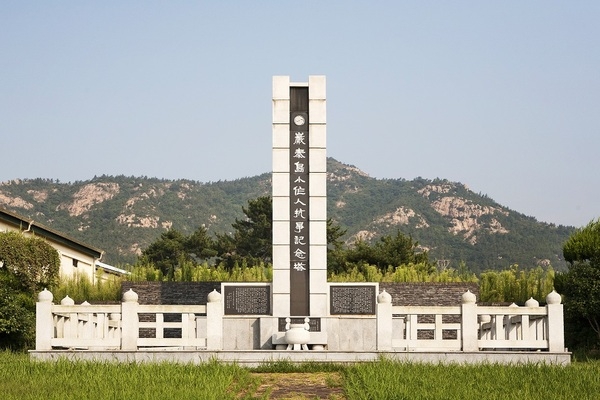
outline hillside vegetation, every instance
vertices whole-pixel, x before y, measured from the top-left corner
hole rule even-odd
[[[440,179],[375,179],[355,167],[328,159],[328,216],[346,231],[344,238],[349,244],[358,238],[369,240],[399,232],[412,236],[422,249],[428,250],[430,260],[439,260],[440,265],[455,268],[461,265],[476,273],[489,269],[503,270],[516,263],[525,268],[551,265],[558,271],[566,268],[562,255],[562,246],[574,228],[544,223],[498,204],[487,196],[473,192],[463,184]],[[168,229],[175,229],[189,235],[202,225],[212,234],[226,234],[232,231],[231,223],[243,216],[242,207],[250,200],[271,193],[271,174],[266,174],[234,180],[204,183],[186,180],[167,180],[147,177],[101,176],[90,180],[65,183],[47,179],[16,180],[0,183],[0,206],[104,250],[103,261],[117,265],[134,262],[144,249]]]

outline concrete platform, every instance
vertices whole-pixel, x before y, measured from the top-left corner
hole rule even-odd
[[[337,363],[341,364],[378,361],[382,358],[413,363],[473,364],[484,363],[513,364],[536,363],[567,365],[571,363],[571,353],[482,351],[483,352],[346,352],[324,351],[289,351],[285,350],[275,351],[256,350],[250,351],[216,351],[170,350],[117,351],[68,350],[55,350],[51,351],[30,351],[30,359],[40,361],[55,361],[61,359],[105,362],[148,363],[186,363],[199,364],[213,360],[217,360],[227,363],[234,363],[246,367],[255,367],[265,363],[281,361],[296,363],[316,362],[321,363]]]

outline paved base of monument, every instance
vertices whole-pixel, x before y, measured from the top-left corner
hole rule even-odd
[[[383,358],[409,363],[476,364],[484,363],[495,364],[528,364],[526,363],[566,365],[571,363],[571,353],[529,352],[489,351],[481,352],[346,352],[324,351],[266,351],[262,350],[244,351],[215,351],[175,350],[120,351],[60,350],[52,351],[30,351],[30,358],[39,361],[55,361],[61,359],[84,361],[140,363],[186,363],[199,364],[213,360],[217,360],[227,363],[234,363],[247,367],[254,367],[267,363],[281,361],[296,363],[316,362],[321,363],[349,363],[372,362],[377,361]]]

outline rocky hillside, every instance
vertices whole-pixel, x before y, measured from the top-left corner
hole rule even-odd
[[[431,256],[456,268],[462,260],[473,271],[505,268],[514,263],[526,267],[551,264],[558,269],[564,268],[561,246],[574,228],[543,223],[500,205],[486,196],[474,193],[463,184],[444,180],[383,180],[372,178],[357,168],[328,159],[328,214],[339,224],[348,230],[346,238],[350,244],[355,239],[375,240],[382,235],[394,234],[397,230],[412,235]],[[84,182],[62,183],[52,180],[16,180],[0,183],[0,207],[13,211],[105,250],[104,261],[116,264],[133,263],[140,252],[166,229],[172,228],[188,233],[203,224],[213,233],[230,232],[232,222],[243,215],[241,208],[250,199],[270,193],[270,173],[236,180],[206,183],[184,180],[163,180],[152,178],[100,176]]]

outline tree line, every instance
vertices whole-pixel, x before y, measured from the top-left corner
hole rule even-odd
[[[237,218],[232,225],[233,231],[227,234],[217,233],[212,237],[203,225],[188,236],[174,229],[163,232],[160,237],[144,249],[138,260],[137,265],[154,265],[167,279],[173,278],[178,270],[188,263],[207,264],[215,266],[221,266],[227,271],[243,264],[248,267],[272,263],[272,200],[270,196],[263,196],[249,201],[247,206],[242,208],[245,218]],[[355,270],[364,271],[367,266],[374,266],[380,271],[385,271],[392,267],[403,265],[417,265],[428,273],[433,273],[437,266],[429,260],[428,253],[420,248],[418,242],[398,231],[395,235],[386,235],[371,243],[363,239],[358,239],[350,246],[341,240],[346,231],[329,218],[327,222],[327,240],[328,244],[327,261],[329,275],[342,274]]]

